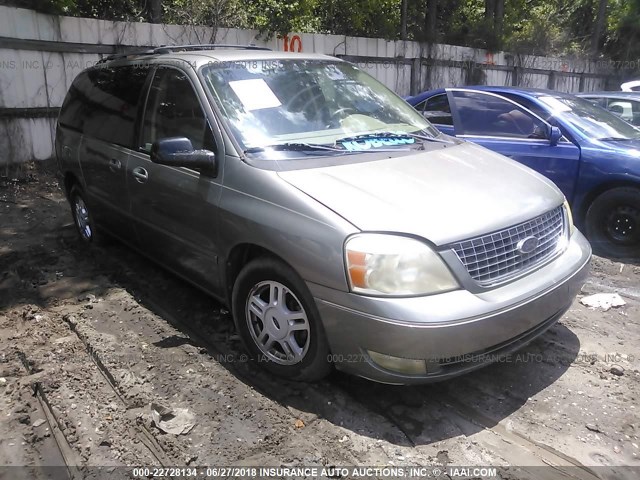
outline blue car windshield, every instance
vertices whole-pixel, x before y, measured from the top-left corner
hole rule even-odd
[[[551,113],[552,117],[567,123],[589,138],[604,140],[635,140],[640,139],[640,130],[601,107],[581,98],[565,96],[543,96],[538,99],[547,106]]]
[[[357,139],[381,135],[380,145],[387,148],[408,143],[402,136],[413,135],[436,138],[441,134],[407,103],[379,82],[353,65],[345,62],[328,60],[270,59],[264,60],[212,63],[201,68],[201,73],[222,114],[226,119],[240,144],[249,152],[266,147],[282,147],[327,146],[345,148],[340,142],[354,141],[365,142]],[[367,140],[371,143],[379,140]]]

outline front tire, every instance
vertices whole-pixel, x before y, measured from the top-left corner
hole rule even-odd
[[[232,296],[232,306],[235,325],[252,359],[264,368],[279,376],[293,380],[304,381],[316,381],[326,376],[331,370],[329,359],[329,348],[314,300],[303,281],[295,271],[282,262],[268,257],[263,257],[252,261],[243,268],[234,285]]]
[[[586,220],[586,233],[596,253],[613,258],[637,258],[640,254],[640,190],[633,187],[617,187],[603,193],[595,199],[587,211]]]

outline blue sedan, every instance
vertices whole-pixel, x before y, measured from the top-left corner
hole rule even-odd
[[[472,141],[524,164],[546,176],[557,184],[571,204],[576,222],[586,233],[596,251],[604,255],[620,258],[640,258],[640,131],[617,116],[590,102],[572,95],[540,89],[480,86],[474,87],[439,89],[423,93],[406,100],[444,133]]]

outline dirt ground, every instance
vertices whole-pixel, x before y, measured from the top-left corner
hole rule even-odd
[[[640,478],[640,266],[593,257],[591,276],[582,294],[619,292],[627,304],[607,311],[591,310],[576,301],[559,323],[535,342],[503,362],[444,383],[413,387],[386,386],[336,373],[315,385],[291,383],[272,377],[247,361],[228,312],[213,300],[117,242],[102,248],[84,248],[75,234],[68,206],[48,163],[27,167],[20,179],[0,178],[0,466],[30,466],[34,469],[0,467],[1,478],[75,478],[130,475],[122,466],[444,466],[440,478],[454,478],[447,466],[506,466],[498,478]],[[186,409],[194,426],[181,434],[163,433],[152,420],[152,410]]]

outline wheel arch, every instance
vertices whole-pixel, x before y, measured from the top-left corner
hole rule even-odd
[[[602,183],[589,191],[582,199],[580,203],[577,207],[576,211],[572,212],[577,221],[583,226],[585,222],[588,209],[595,200],[598,197],[604,193],[615,188],[628,187],[635,188],[640,190],[640,181],[621,179],[617,179]]]
[[[232,293],[235,282],[242,268],[254,259],[262,257],[271,257],[285,264],[291,269],[295,270],[287,261],[268,248],[254,243],[245,242],[235,245],[230,251],[226,258],[225,267],[224,283],[225,287],[225,298],[230,308],[233,308],[232,303]]]
[[[63,181],[64,183],[64,187],[65,195],[69,198],[70,193],[73,186],[77,184],[81,188],[81,183],[77,176],[73,172],[67,171],[64,175]]]
[[[259,365],[278,376],[299,381],[316,381],[328,375],[333,367],[330,358],[331,352],[321,318],[313,297],[304,284],[298,285],[297,281],[302,279],[296,270],[279,255],[267,248],[253,243],[241,243],[233,247],[228,256],[226,273],[228,280],[226,285],[230,308],[236,329],[252,359]],[[298,347],[303,349],[300,356],[292,362],[282,364],[276,360],[268,357],[269,353],[257,345],[257,339],[251,332],[249,312],[243,312],[246,300],[256,285],[256,278],[263,280],[272,279],[283,284],[293,294],[302,310],[306,315],[305,321],[307,335],[298,342]],[[244,266],[256,262],[252,269],[243,270]],[[283,322],[274,322],[279,332]],[[289,355],[282,345],[279,353]],[[286,335],[295,333],[288,329]],[[287,319],[280,319],[287,323]],[[265,322],[266,317],[260,320]]]

